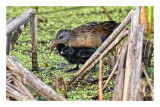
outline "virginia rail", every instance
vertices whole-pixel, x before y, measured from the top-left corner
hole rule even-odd
[[[95,48],[99,47],[103,42],[105,39],[109,37],[109,36],[113,31],[119,24],[114,21],[105,21],[103,22],[92,22],[79,26],[72,30],[62,30],[58,31],[58,33],[56,35],[56,39],[51,49],[51,50],[50,54],[53,50],[57,45],[57,44],[62,43],[67,45],[68,46],[76,48],[82,47]]]
[[[57,55],[58,54],[64,57],[69,63],[73,64],[77,64],[76,68],[68,70],[67,72],[73,71],[74,70],[78,70],[79,68],[79,64],[84,64],[96,50],[97,49],[91,48],[72,48],[61,43],[56,46],[57,51]]]

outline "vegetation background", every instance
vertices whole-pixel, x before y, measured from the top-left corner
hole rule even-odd
[[[65,81],[69,81],[72,77],[77,71],[74,71],[69,73],[63,72],[71,68],[75,68],[76,65],[69,64],[63,57],[59,56],[54,52],[52,54],[48,54],[55,38],[56,33],[61,29],[68,29],[70,30],[80,25],[90,22],[96,22],[107,21],[108,19],[106,15],[100,6],[84,6],[80,7],[76,6],[39,6],[37,9],[39,22],[38,23],[38,58],[39,70],[38,72],[30,70],[32,69],[32,66],[31,51],[32,47],[30,30],[30,26],[29,23],[14,46],[14,48],[10,51],[10,55],[12,55],[16,56],[18,60],[22,63],[22,65],[32,72],[39,78],[44,82],[52,87],[52,82],[55,78],[59,77],[63,77]],[[98,88],[97,84],[92,84],[85,81],[82,81],[75,90],[69,91],[67,100],[93,100],[88,98],[90,98],[98,93]],[[114,21],[118,22],[122,22],[123,20],[131,9],[135,9],[135,7],[133,6],[106,6],[105,8],[113,19]],[[6,11],[6,20],[11,17],[17,17],[26,10],[31,7],[21,6],[7,6]],[[104,97],[105,100],[111,100],[113,92],[114,80],[112,80],[108,86],[105,92]],[[45,98],[44,98],[39,95],[33,90],[28,86],[28,87],[32,92],[37,99],[38,100],[45,100]],[[94,78],[98,77],[98,65],[95,70],[90,72],[90,73]],[[153,34],[145,36],[145,39],[149,39],[153,42],[154,35]],[[152,75],[154,78],[154,72],[153,74],[154,68],[149,66],[148,70]],[[103,71],[104,71],[108,70],[108,66],[103,66]],[[154,62],[153,58],[152,61]],[[61,92],[58,93],[62,94]]]

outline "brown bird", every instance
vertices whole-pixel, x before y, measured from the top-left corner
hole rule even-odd
[[[51,53],[57,45],[57,44],[62,43],[67,45],[68,46],[76,48],[85,47],[92,48],[96,48],[100,46],[106,38],[110,37],[109,36],[113,31],[119,24],[114,21],[106,21],[102,22],[92,22],[79,26],[72,30],[60,30],[56,35],[56,39],[51,49]]]

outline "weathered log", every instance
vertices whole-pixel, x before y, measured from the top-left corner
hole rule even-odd
[[[139,82],[141,75],[142,67],[141,69],[142,56],[143,40],[144,33],[144,29],[143,27],[139,25],[139,18],[138,20],[140,13],[140,9],[141,8],[137,7],[135,12],[132,14],[131,23],[131,32],[129,36],[129,43],[127,53],[126,65],[125,72],[124,88],[123,93],[123,101],[136,100],[138,100],[139,95],[138,92],[139,89],[136,88]]]
[[[115,81],[113,96],[112,100],[115,101],[121,101],[122,99],[123,94],[124,80],[125,70],[124,72],[125,68],[125,63],[127,51],[128,45],[128,41],[126,41],[122,48],[121,52],[119,56],[120,57],[120,61],[118,66],[118,70],[116,78],[116,83]]]
[[[124,20],[114,31],[103,43],[96,51],[82,67],[73,77],[71,81],[68,83],[71,84],[85,69],[86,71],[86,67],[87,69],[94,61],[99,55],[101,53],[106,49],[104,48],[107,48],[118,35],[125,27],[130,21],[131,17],[131,13],[132,14],[134,10],[131,10]]]
[[[38,31],[37,33],[38,30],[37,25],[37,15],[35,12],[30,18],[30,24],[31,30],[32,44],[32,71],[38,71],[38,64],[37,59],[38,47],[37,43],[38,45],[38,40],[37,35]]]
[[[89,66],[85,71],[78,75],[78,77],[72,79],[69,83],[70,87],[71,86],[75,84],[84,78],[87,74],[99,61],[99,59],[104,57],[110,52],[112,48],[116,46],[124,37],[126,37],[127,34],[128,36],[129,30],[125,29],[124,29],[118,36],[110,45],[107,49],[103,50],[105,51],[99,56],[101,57],[98,57],[98,58],[94,60],[94,62],[90,65]]]
[[[31,87],[41,95],[47,99],[47,100],[62,101],[66,101],[66,99],[59,95],[50,87],[44,83],[33,74],[21,65],[21,63],[15,58],[17,57],[12,56],[8,56],[6,57],[7,63],[6,61],[7,67],[7,68],[11,70],[21,78],[24,84],[28,84]]]

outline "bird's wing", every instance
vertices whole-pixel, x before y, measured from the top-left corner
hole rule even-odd
[[[83,58],[90,58],[90,56],[96,51],[92,49],[82,49],[78,52],[77,56],[78,54],[78,57]]]

